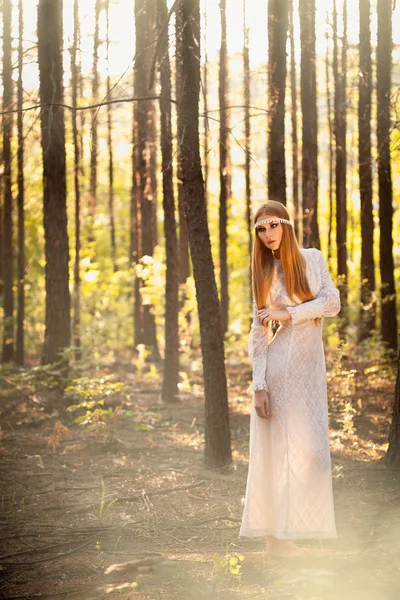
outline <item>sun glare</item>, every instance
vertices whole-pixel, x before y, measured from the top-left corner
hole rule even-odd
[[[101,44],[99,52],[99,72],[102,77],[106,77],[108,69],[112,78],[130,78],[134,58],[134,0],[119,0],[111,3],[110,12],[110,59],[107,65],[105,43]],[[246,22],[249,30],[251,66],[256,69],[267,62],[267,0],[246,0]],[[203,27],[202,45],[206,39],[207,56],[210,61],[217,60],[220,41],[219,8],[219,0],[201,0],[202,23]],[[80,1],[79,7],[81,36],[81,56],[83,72],[90,75],[93,59],[94,1]],[[243,40],[243,2],[239,0],[227,0],[228,40],[228,48],[230,56],[241,52]],[[317,0],[316,25],[318,54],[323,55],[325,50],[325,31],[331,32],[331,24],[332,0]],[[25,48],[30,48],[36,37],[36,22],[37,0],[25,0],[23,4],[24,14],[24,30]],[[73,0],[64,1],[64,59],[65,77],[69,79],[69,59],[68,50],[71,46],[73,38]],[[349,43],[355,46],[358,42],[358,0],[348,0],[348,29]],[[26,89],[36,90],[38,86],[37,64],[27,61],[24,71],[24,84]],[[394,60],[399,61],[400,27],[400,3],[397,3],[393,18]],[[13,39],[18,40],[18,19],[17,0],[14,0],[13,23]],[[376,39],[376,2],[372,1],[372,39]],[[100,24],[100,36],[103,41],[106,36],[106,28],[105,15],[103,11]],[[295,23],[295,30],[298,35],[298,23]],[[338,5],[340,9],[343,3],[339,1]],[[169,5],[172,6],[172,0],[168,0]],[[295,0],[295,15],[297,5]]]

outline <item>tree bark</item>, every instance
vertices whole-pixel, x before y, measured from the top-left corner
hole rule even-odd
[[[329,35],[327,31],[326,36],[326,48],[325,67],[326,87],[327,109],[329,140],[329,180],[328,187],[329,209],[328,240],[328,263],[330,263],[332,256],[332,243],[333,221],[334,204],[333,203],[333,170],[334,166],[333,141],[332,105],[331,96],[330,75],[331,77],[329,45]],[[327,22],[328,20],[328,12],[327,14]]]
[[[303,219],[303,247],[320,247],[318,220],[318,128],[317,105],[316,68],[316,58],[315,15],[316,7],[315,0],[299,0],[301,55],[301,94],[302,116],[302,197]]]
[[[200,157],[199,138],[199,114],[200,60],[200,17],[199,0],[180,0],[178,7],[178,26],[181,30],[178,40],[177,54],[182,66],[182,83],[179,126],[180,158],[184,194],[185,212],[187,216],[190,248],[192,258],[199,314],[201,341],[203,360],[205,392],[205,464],[210,467],[220,467],[230,464],[232,459],[231,453],[227,388],[224,360],[224,349],[221,316],[212,258]]]
[[[74,157],[74,182],[75,204],[75,246],[74,269],[74,284],[72,301],[73,305],[73,312],[72,331],[75,360],[80,360],[82,355],[81,350],[81,309],[80,305],[81,289],[80,266],[81,236],[81,194],[80,185],[81,163],[81,151],[78,130],[78,116],[75,110],[72,113],[72,126]],[[79,20],[79,0],[74,0],[74,22],[73,43],[71,51],[71,70],[72,102],[73,108],[77,107],[79,80],[79,70],[77,52],[80,37],[79,30],[80,25]]]
[[[141,238],[141,253],[139,261],[145,256],[152,257],[154,248],[154,207],[155,199],[153,195],[151,149],[151,120],[154,116],[152,100],[144,99],[137,102],[138,165],[140,185],[139,184],[142,240]],[[153,27],[155,15],[153,2],[149,0],[135,0],[136,47],[135,76],[135,92],[138,97],[148,97],[150,69],[153,52],[151,43],[154,35]],[[151,306],[146,303],[143,307],[143,342],[150,350],[152,360],[159,360],[159,355],[154,316],[150,310]]]
[[[168,9],[166,0],[157,0],[157,20],[159,40],[159,62],[161,93],[160,105],[161,127],[161,144],[162,160],[164,227],[166,250],[165,339],[164,365],[162,391],[162,399],[166,402],[172,402],[178,399],[179,391],[178,387],[179,379],[179,339],[178,326],[179,304],[178,294],[179,290],[179,262],[178,243],[176,230],[174,192],[173,183],[173,160],[171,114],[171,73],[169,53],[169,44],[168,27],[162,29],[168,18]]]
[[[297,113],[297,92],[295,46],[293,15],[293,0],[289,0],[289,27],[290,49],[290,76],[291,98],[291,115],[292,137],[292,165],[293,175],[292,179],[294,219],[294,229],[297,239],[300,239],[300,230],[299,226],[300,222],[299,184],[298,148],[298,136]]]
[[[335,177],[336,181],[336,235],[337,257],[337,271],[341,302],[341,338],[344,334],[348,323],[348,293],[347,284],[348,280],[347,257],[347,204],[346,181],[347,163],[346,144],[346,80],[347,52],[347,0],[343,4],[343,31],[340,64],[339,68],[339,55],[337,25],[337,13],[336,0],[334,0],[334,12],[333,16],[334,26],[334,51],[333,62],[335,91],[334,96],[334,122],[336,161]]]
[[[3,249],[3,190],[3,173],[0,173],[0,296],[3,297]],[[3,164],[3,157],[2,148],[0,148],[0,164]]]
[[[398,356],[397,377],[396,381],[395,394],[392,417],[391,425],[389,433],[389,443],[386,457],[388,463],[391,467],[398,468],[400,467],[400,353]]]
[[[86,123],[86,111],[82,110],[83,111],[79,111],[79,127],[80,131],[78,131],[79,150],[80,160],[80,175],[83,180],[85,176],[85,168],[84,135]],[[79,94],[82,99],[84,96],[84,79],[82,71],[82,57],[81,40],[80,25],[78,28],[78,37],[79,57],[77,77]],[[79,9],[77,18],[79,19]]]
[[[375,326],[375,306],[373,298],[375,287],[374,256],[373,258],[374,238],[373,234],[374,228],[372,205],[372,168],[371,139],[372,73],[370,20],[371,12],[370,0],[359,0],[359,16],[360,20],[359,41],[359,50],[360,62],[358,119],[359,137],[359,172],[361,209],[360,213],[361,229],[361,296],[358,335],[360,341],[372,335]]]
[[[133,103],[132,153],[132,182],[131,195],[130,218],[131,222],[130,239],[130,255],[129,260],[132,267],[139,264],[139,258],[142,254],[141,216],[140,207],[140,185],[139,162],[138,137],[137,116],[137,104]],[[134,284],[134,311],[133,315],[134,333],[134,346],[136,347],[144,342],[143,331],[143,309],[140,291],[141,287],[141,279],[135,273]]]
[[[2,362],[8,362],[14,359],[14,304],[13,281],[13,210],[12,187],[12,169],[11,142],[13,131],[13,114],[3,114],[2,118],[3,134],[4,193],[3,210],[3,304],[4,315],[3,336],[3,347]],[[3,0],[3,110],[5,111],[13,109],[12,55],[12,0]]]
[[[279,201],[286,205],[285,143],[285,100],[286,78],[286,46],[288,26],[288,0],[268,0],[268,38],[269,42],[268,63],[268,152],[268,195],[270,199]]]
[[[19,0],[18,5],[19,27],[18,66],[18,90],[17,94],[18,112],[17,122],[18,132],[18,235],[18,279],[17,294],[18,298],[17,313],[16,362],[20,365],[24,365],[24,330],[25,308],[25,250],[24,193],[25,189],[24,180],[24,150],[23,117],[22,109],[23,103],[23,82],[22,78],[23,66],[23,34],[24,30],[23,21],[23,1]]]
[[[378,18],[377,73],[377,134],[378,156],[379,208],[380,234],[380,263],[381,285],[381,329],[382,339],[389,349],[396,350],[398,342],[398,335],[396,309],[396,294],[394,276],[393,237],[393,196],[390,151],[390,111],[391,89],[392,47],[392,0],[378,0],[377,8]]]
[[[249,47],[249,30],[247,26],[246,11],[246,0],[243,0],[243,62],[244,84],[244,125],[245,137],[244,141],[245,159],[245,186],[246,208],[246,220],[248,235],[249,276],[249,307],[252,307],[253,301],[253,296],[251,283],[252,279],[251,259],[253,242],[252,229],[251,200],[251,173],[250,169],[251,141],[250,104],[251,100],[250,87],[250,70]],[[251,308],[250,313],[253,313]]]
[[[61,354],[70,344],[70,300],[68,274],[69,251],[67,227],[66,196],[66,159],[63,108],[48,105],[54,103],[59,104],[63,103],[62,34],[62,0],[39,0],[38,9],[38,49],[40,84],[42,147],[43,154],[44,218],[45,248],[46,326],[42,362],[49,363],[57,361],[61,358]]]
[[[150,109],[148,117],[149,133],[150,165],[150,173],[149,171],[151,188],[152,206],[152,234],[153,238],[152,243],[154,249],[158,244],[157,213],[158,186],[157,179],[157,145],[158,145],[156,124],[157,118],[157,111],[155,101],[150,101]],[[146,93],[154,95],[155,89],[154,87]]]
[[[219,106],[220,110],[219,117],[220,121],[219,130],[219,176],[220,184],[219,207],[219,252],[220,274],[220,289],[222,325],[224,335],[228,329],[229,305],[228,278],[227,248],[228,240],[227,231],[229,186],[229,176],[228,169],[229,151],[228,146],[229,142],[227,129],[229,125],[227,106],[228,102],[228,68],[227,45],[226,0],[220,0],[221,37],[221,41],[219,61]]]
[[[111,260],[112,259],[114,273],[117,271],[116,248],[115,221],[114,196],[114,168],[113,145],[113,140],[112,135],[113,131],[112,114],[112,107],[109,103],[107,106],[107,120],[108,142],[108,160],[109,192],[108,199],[110,223]],[[106,23],[107,31],[106,36],[107,58],[108,69],[107,80],[107,97],[109,101],[111,98],[111,82],[109,66],[109,51],[110,47],[109,28],[109,18],[110,0],[107,0],[106,11]]]
[[[94,224],[96,208],[97,194],[97,178],[98,156],[98,125],[97,121],[98,113],[98,109],[96,108],[91,110],[91,141],[90,170],[90,185],[89,194],[88,217],[88,242],[94,244]],[[95,0],[95,24],[93,48],[92,83],[92,104],[98,103],[99,79],[98,67],[99,35],[99,22],[102,5],[102,0]]]
[[[181,284],[185,284],[187,279],[190,275],[190,265],[189,242],[187,222],[185,217],[183,193],[181,170],[181,164],[179,158],[179,139],[178,141],[178,165],[177,169],[178,191],[178,203],[179,225],[179,241],[180,273],[179,279]],[[182,83],[182,68],[179,62],[178,58],[176,58],[176,98],[178,103],[180,103]],[[176,26],[176,41],[181,34],[177,25]],[[176,119],[179,121],[179,112]]]
[[[208,189],[209,167],[209,130],[208,107],[208,69],[207,36],[207,0],[205,0],[204,13],[204,56],[203,79],[203,95],[204,117],[204,158],[203,162],[204,182],[206,205],[208,204]]]

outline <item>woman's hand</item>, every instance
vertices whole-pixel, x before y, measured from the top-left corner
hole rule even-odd
[[[271,413],[270,402],[267,390],[256,390],[254,393],[254,405],[257,415],[262,418],[271,419]]]
[[[267,325],[268,322],[273,320],[280,321],[286,321],[291,319],[291,314],[287,311],[286,307],[283,306],[277,309],[269,308],[260,309],[257,314],[260,325]]]

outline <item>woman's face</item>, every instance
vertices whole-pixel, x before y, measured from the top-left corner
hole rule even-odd
[[[279,250],[281,242],[283,230],[282,225],[279,221],[272,221],[268,223],[264,223],[257,227],[257,223],[266,219],[273,219],[275,215],[265,214],[261,214],[257,220],[256,227],[256,231],[258,236],[261,241],[265,246],[273,251]]]

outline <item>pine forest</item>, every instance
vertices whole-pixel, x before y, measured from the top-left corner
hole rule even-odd
[[[382,600],[398,598],[400,588],[399,558],[400,378],[399,329],[400,284],[400,2],[390,0],[0,0],[0,105],[0,443],[1,503],[0,598],[99,598],[154,599],[264,598]],[[300,248],[319,248],[340,295],[341,313],[322,324],[327,376],[332,477],[339,537],[322,544],[330,557],[310,558],[317,545],[310,541],[300,562],[262,562],[262,539],[238,538],[248,466],[252,369],[248,346],[253,310],[251,258],[254,240],[254,214],[269,199],[286,205]]]

